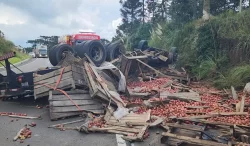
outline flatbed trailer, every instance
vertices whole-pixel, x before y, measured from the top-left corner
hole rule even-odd
[[[27,95],[33,95],[34,91],[34,86],[33,77],[34,73],[36,73],[42,75],[50,72],[56,70],[54,69],[49,69],[36,71],[30,72],[23,72],[18,68],[14,65],[10,63],[8,59],[15,57],[16,52],[11,52],[1,56],[0,57],[0,63],[5,67],[7,75],[5,76],[1,74],[0,75],[0,99],[1,97],[4,101],[5,100],[9,98],[16,97],[21,98],[26,96]],[[11,70],[11,65],[21,71],[23,73],[18,73],[18,74]],[[5,64],[1,63],[4,61]]]

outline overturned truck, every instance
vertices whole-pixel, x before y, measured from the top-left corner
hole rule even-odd
[[[81,33],[70,35],[63,36],[59,38],[59,44],[52,47],[49,52],[49,59],[52,65],[55,66],[63,59],[68,52],[70,52],[82,58],[87,55],[93,62],[96,66],[100,66],[105,60],[110,61],[114,59],[119,57],[122,53],[124,53],[125,49],[122,43],[119,41],[111,43],[103,44],[101,41],[100,36],[95,34],[96,33],[85,32],[81,32]]]

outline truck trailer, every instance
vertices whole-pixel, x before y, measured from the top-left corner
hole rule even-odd
[[[38,58],[47,58],[48,57],[47,46],[43,45],[37,45],[34,49],[35,57]]]

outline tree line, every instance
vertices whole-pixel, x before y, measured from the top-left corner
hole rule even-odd
[[[243,9],[249,7],[247,4],[247,0],[120,0],[121,7],[120,11],[122,19],[122,24],[117,27],[116,34],[113,38],[113,42],[115,40],[122,39],[126,41],[129,48],[135,47],[139,40],[144,39],[149,39],[151,35],[151,30],[159,24],[164,23],[171,23],[171,29],[179,29],[184,25],[194,20],[201,18],[207,13],[207,17],[214,16],[218,15],[224,12],[229,10],[236,11],[241,11],[240,3]]]
[[[32,51],[38,44],[42,45],[46,45],[48,49],[49,49],[55,45],[58,44],[58,40],[59,36],[41,36],[38,38],[33,40],[29,40],[25,43],[31,44],[31,47],[29,47],[23,48],[28,52],[32,52]]]

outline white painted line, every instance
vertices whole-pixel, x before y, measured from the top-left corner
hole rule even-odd
[[[126,143],[127,142],[123,139],[122,138],[123,135],[117,134],[116,133],[117,146],[127,146]]]

